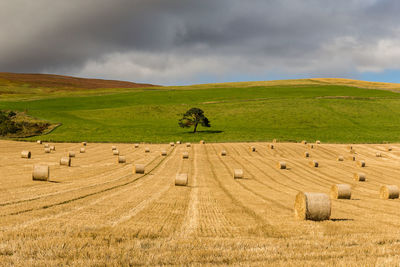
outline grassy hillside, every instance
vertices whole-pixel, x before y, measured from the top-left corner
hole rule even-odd
[[[82,95],[105,94],[120,92],[130,91],[134,89],[150,87],[155,86],[150,84],[144,84],[121,81],[97,79],[80,78],[67,76],[46,74],[25,74],[0,72],[0,99],[28,99],[44,97],[57,97],[63,95]]]
[[[276,138],[283,141],[320,140],[324,142],[361,142],[374,143],[387,141],[392,142],[400,142],[400,94],[392,91],[369,89],[346,85],[335,85],[332,80],[328,83],[312,80],[298,80],[277,82],[265,85],[247,83],[208,85],[200,85],[181,87],[167,87],[136,90],[108,95],[66,96],[18,101],[0,100],[0,109],[26,111],[29,115],[55,123],[63,124],[48,135],[32,138],[45,140],[60,141],[136,142],[168,142],[172,140],[197,141],[204,139],[208,141],[267,141]],[[200,133],[192,134],[189,129],[178,128],[179,115],[192,107],[198,107],[203,109],[211,122],[212,128],[200,128]]]

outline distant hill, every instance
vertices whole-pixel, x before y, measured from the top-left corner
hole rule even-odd
[[[393,91],[400,92],[400,84],[398,83],[374,82],[340,78],[310,78],[308,79],[294,79],[282,80],[260,81],[238,82],[213,83],[205,84],[200,84],[185,86],[175,86],[163,87],[166,89],[190,89],[217,88],[235,88],[256,87],[263,86],[261,87],[282,86],[299,87],[319,85],[349,86],[353,87],[369,89],[376,89]]]
[[[134,90],[141,90],[156,86],[151,84],[136,83],[123,81],[96,79],[80,78],[68,76],[47,74],[27,74],[0,72],[0,100],[9,99],[25,99],[69,96],[70,95],[78,95],[82,96],[87,95],[101,95],[122,92],[128,92]]]
[[[0,72],[0,86],[5,84],[17,86],[18,85],[32,87],[32,88],[39,87],[67,88],[86,89],[114,88],[128,88],[149,87],[155,85],[148,84],[136,83],[124,81],[98,79],[80,78],[68,76],[47,74],[26,74],[14,73]]]
[[[129,82],[124,81],[82,78],[61,75],[43,74],[28,74],[0,72],[0,101],[7,100],[24,100],[48,98],[74,96],[105,95],[136,91],[149,90],[194,90],[198,89],[239,88],[245,88],[262,87],[266,88],[275,87],[279,88],[283,87],[300,88],[315,86],[339,86],[354,87],[366,89],[372,89],[385,90],[395,92],[400,92],[400,83],[395,83],[373,82],[356,80],[339,78],[320,78],[298,79],[263,81],[235,82],[201,84],[197,84],[182,86],[162,86],[150,84]]]

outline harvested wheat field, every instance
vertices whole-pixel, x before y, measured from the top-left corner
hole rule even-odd
[[[346,145],[316,144],[309,158],[304,158],[305,144],[276,143],[273,150],[269,149],[268,143],[200,144],[170,146],[169,144],[147,145],[151,152],[145,153],[143,144],[137,148],[132,144],[114,144],[127,161],[120,165],[111,151],[111,144],[87,144],[85,153],[76,153],[70,167],[60,165],[60,159],[68,155],[68,151],[79,151],[83,144],[58,143],[56,151],[45,153],[42,144],[23,142],[0,141],[0,262],[5,265],[33,265],[37,266],[60,265],[86,266],[143,265],[199,265],[203,264],[238,265],[343,265],[397,265],[400,260],[400,199],[380,199],[380,188],[384,185],[400,185],[400,145],[391,145],[392,150],[388,152],[388,145],[352,145],[358,160],[364,160],[367,164],[362,168],[348,159],[351,155]],[[331,219],[323,221],[296,220],[294,213],[295,197],[300,192],[312,192],[330,194],[331,187],[337,184],[351,185],[351,199],[331,199]],[[32,181],[32,171],[35,164],[49,165],[50,169],[49,181]],[[188,186],[175,186],[175,178],[178,173],[188,173]],[[134,164],[144,164],[145,174],[134,174]],[[243,169],[244,179],[233,179],[233,169]],[[352,177],[361,171],[367,177],[364,182],[357,181]],[[308,163],[313,160],[319,161],[319,168],[310,168]],[[20,158],[23,150],[31,151],[31,158]],[[286,162],[287,169],[277,169],[277,162]],[[187,160],[181,157],[186,150],[191,155]],[[382,152],[384,157],[376,157],[376,152]],[[160,151],[166,151],[168,156],[162,156]],[[255,152],[249,151],[252,146],[257,148]],[[344,161],[336,160],[342,154]],[[226,151],[226,156],[221,156],[221,151]]]

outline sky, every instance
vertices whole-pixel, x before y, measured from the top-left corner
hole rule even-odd
[[[371,81],[400,82],[400,1],[396,0],[174,0],[73,0],[64,1],[43,0],[0,0],[0,72],[47,73],[120,80],[167,85],[180,85],[204,83],[328,77],[359,79]]]

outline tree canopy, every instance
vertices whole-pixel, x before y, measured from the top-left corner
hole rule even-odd
[[[191,108],[183,114],[181,120],[180,118],[178,123],[180,127],[184,128],[188,128],[192,126],[194,126],[193,134],[194,133],[195,133],[199,124],[204,127],[211,127],[210,122],[206,116],[204,115],[204,111],[198,108]]]

